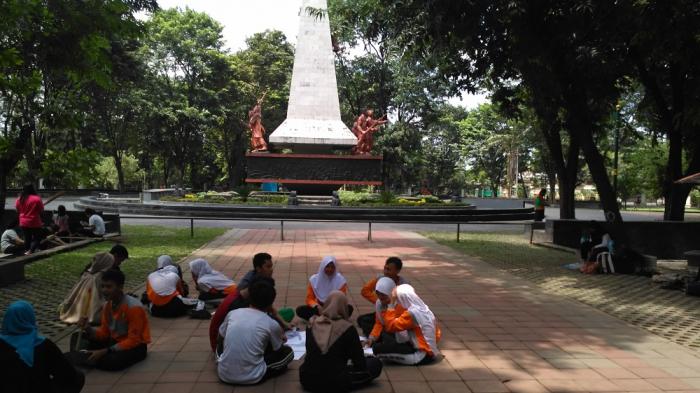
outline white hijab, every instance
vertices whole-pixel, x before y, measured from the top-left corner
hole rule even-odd
[[[376,291],[388,296],[391,296],[393,290],[396,286],[395,282],[391,278],[387,277],[381,277],[377,282],[375,286],[375,291]],[[382,316],[382,312],[386,309],[386,306],[382,304],[381,300],[377,299],[375,305],[376,316],[384,326],[384,320]]]
[[[434,356],[441,355],[437,345],[437,325],[435,316],[429,308],[415,292],[414,288],[411,285],[403,284],[396,287],[398,302],[409,312],[420,328],[425,339],[432,351]]]
[[[223,290],[235,284],[235,282],[224,275],[223,273],[213,270],[206,260],[199,258],[189,262],[190,269],[193,274],[197,276],[197,280],[196,284],[199,286],[201,285],[205,287],[212,288],[219,290]]]
[[[162,255],[158,257],[157,262],[157,269],[161,269],[167,266],[174,266],[174,263],[172,259],[169,255]]]
[[[345,278],[340,274],[338,264],[335,257],[331,256],[325,256],[321,262],[317,273],[311,276],[309,280],[316,297],[320,302],[325,302],[332,291],[341,289],[347,282]],[[335,266],[335,272],[331,277],[324,273],[326,266],[332,262]]]
[[[148,281],[151,288],[154,292],[160,296],[168,296],[177,291],[177,285],[180,280],[176,266],[168,265],[149,274]]]

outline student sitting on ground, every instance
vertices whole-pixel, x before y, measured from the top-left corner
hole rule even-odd
[[[339,291],[333,291],[327,298],[321,310],[321,315],[310,318],[311,325],[306,332],[306,352],[305,359],[299,370],[300,381],[304,389],[311,392],[347,392],[352,389],[360,387],[370,382],[381,374],[382,364],[379,359],[372,357],[365,358],[362,346],[357,331],[349,319],[350,314],[346,295]],[[352,361],[352,366],[348,365],[348,360]]]
[[[120,266],[122,262],[129,258],[128,249],[127,251],[126,247],[120,244],[116,244],[111,248],[109,252],[113,257],[114,262],[111,268],[117,270],[121,271]],[[91,267],[91,262],[84,267],[83,273],[87,272]]]
[[[321,262],[317,273],[311,276],[307,287],[306,304],[302,306],[297,307],[296,312],[297,316],[308,321],[313,315],[319,315],[319,309],[324,303],[329,295],[332,291],[339,290],[344,293],[347,293],[347,281],[339,271],[336,258],[332,256],[325,256]]]
[[[374,354],[383,360],[387,360],[406,365],[414,365],[430,363],[441,355],[437,345],[441,334],[434,314],[415,292],[413,287],[407,284],[396,286],[392,294],[392,301],[399,303],[405,309],[400,313],[395,310],[386,312],[384,327],[387,332],[392,333],[406,332],[407,341],[399,340],[395,343],[378,343],[373,345]]]
[[[70,236],[69,216],[64,205],[59,205],[56,213],[53,217],[53,223],[55,231],[54,234],[60,237],[65,237]]]
[[[170,318],[174,318],[185,315],[190,308],[181,300],[184,293],[183,282],[176,266],[172,263],[172,259],[168,255],[163,255],[158,258],[158,269],[148,275],[146,286],[146,293],[150,304],[149,307],[150,313],[155,317]]]
[[[217,308],[211,320],[209,329],[210,343],[213,351],[215,351],[219,328],[230,311],[241,308],[249,307],[250,304],[248,287],[254,282],[258,280],[265,280],[274,286],[276,282],[272,279],[273,269],[272,257],[266,253],[258,253],[253,258],[253,265],[254,269],[250,271],[240,280],[236,291],[226,296],[226,297]],[[289,309],[283,309],[278,312],[274,308],[270,316],[277,321],[284,330],[288,330],[288,326],[284,319],[291,321],[293,317],[293,310]],[[281,314],[287,315],[283,318]]]
[[[223,298],[236,291],[236,284],[222,273],[217,271],[213,270],[206,260],[200,258],[192,261],[189,264],[193,280],[199,293],[199,300],[204,301]]]
[[[96,329],[89,326],[86,319],[82,319],[79,324],[89,342],[87,359],[82,364],[110,371],[121,370],[145,359],[147,355],[147,345],[150,341],[150,330],[147,314],[139,301],[123,292],[125,277],[121,271],[109,270],[102,275],[102,295],[108,300],[102,311],[101,325]]]
[[[378,276],[366,283],[361,290],[361,295],[371,303],[376,305],[378,298],[374,291],[379,280],[383,277],[388,277],[397,285],[406,284],[409,282],[399,275],[402,268],[402,262],[400,258],[396,257],[389,257],[385,263],[382,276]],[[371,330],[372,330],[375,323],[375,312],[361,315],[357,318],[358,325],[362,330],[364,335],[369,336]],[[390,296],[391,292],[386,295]]]
[[[65,323],[72,324],[78,323],[81,317],[87,317],[88,323],[98,323],[101,318],[102,308],[105,302],[101,295],[102,277],[105,272],[113,267],[114,263],[114,257],[108,253],[97,253],[93,258],[87,270],[83,272],[80,278],[64,301],[59,305],[59,319]],[[86,306],[89,306],[87,314],[83,315]]]
[[[2,234],[0,241],[0,246],[2,253],[8,254],[19,255],[24,254],[25,250],[25,243],[19,235],[17,231],[18,225],[18,221],[14,218],[8,225],[6,229]]]
[[[32,305],[25,301],[16,301],[9,306],[5,312],[2,324],[2,331],[0,335],[0,386],[0,392],[17,393],[57,392],[74,393],[80,392],[85,382],[85,377],[81,372],[75,369],[52,341],[43,337],[38,334],[35,314]]]
[[[288,346],[284,345],[285,338],[283,330],[278,323],[269,317],[276,294],[274,287],[269,283],[264,281],[256,281],[249,288],[251,307],[238,309],[230,312],[220,327],[216,353],[217,357],[217,372],[220,380],[227,383],[242,384],[255,384],[281,373],[293,359],[293,350]]]
[[[81,235],[91,237],[102,237],[106,234],[105,224],[103,218],[90,208],[85,209],[85,213],[88,218],[88,223],[82,222],[83,228],[80,232]]]
[[[408,341],[408,336],[406,332],[392,333],[385,332],[386,313],[390,312],[399,315],[406,310],[399,304],[392,303],[392,294],[396,286],[395,281],[388,277],[382,277],[377,282],[375,291],[378,299],[375,303],[375,311],[374,315],[375,319],[373,327],[367,335],[368,339],[364,345],[371,347],[376,343],[389,344],[394,344],[398,341],[404,342]]]

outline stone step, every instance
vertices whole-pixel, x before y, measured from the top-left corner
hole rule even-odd
[[[332,196],[319,196],[301,195],[297,197],[300,205],[326,206],[330,206],[332,201]]]

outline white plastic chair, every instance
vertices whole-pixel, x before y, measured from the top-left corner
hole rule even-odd
[[[602,252],[597,255],[597,262],[600,263],[603,273],[609,273],[613,274],[615,273],[614,266],[612,258],[612,255],[608,252]]]

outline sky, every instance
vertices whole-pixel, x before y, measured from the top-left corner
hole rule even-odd
[[[290,42],[295,45],[298,26],[298,13],[301,6],[302,0],[169,0],[158,0],[160,7],[164,9],[175,7],[183,8],[187,7],[200,12],[205,12],[224,26],[223,35],[226,47],[232,51],[236,51],[245,47],[245,39],[255,33],[270,29],[276,29],[282,31]],[[471,95],[465,94],[461,99],[457,98],[450,99],[450,103],[471,109],[479,104],[487,101],[486,95]]]

